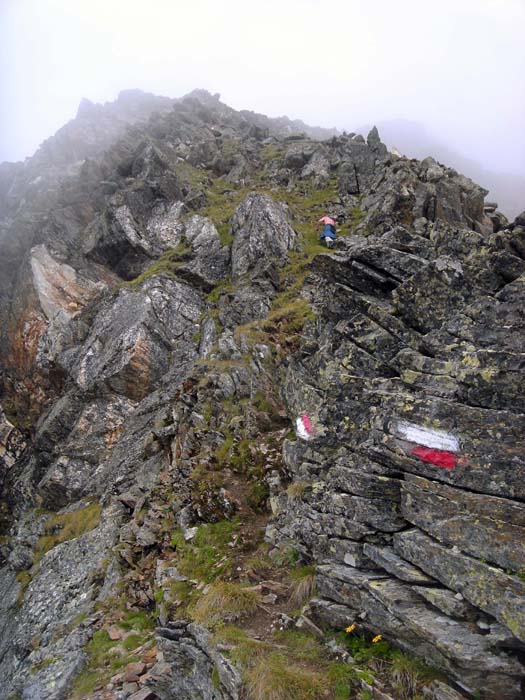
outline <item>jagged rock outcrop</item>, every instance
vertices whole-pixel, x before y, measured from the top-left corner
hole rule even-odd
[[[128,93],[106,107],[82,103],[78,117],[25,163],[0,167],[0,358],[2,377],[0,420],[0,603],[1,607],[0,686],[5,696],[59,700],[76,697],[104,698],[233,700],[244,693],[239,673],[200,626],[174,620],[184,595],[194,604],[215,579],[197,580],[178,570],[177,555],[198,536],[199,526],[252,515],[275,552],[291,550],[317,567],[317,594],[305,619],[310,629],[359,627],[423,658],[452,680],[459,691],[488,700],[519,700],[523,691],[525,637],[523,563],[524,506],[523,317],[525,266],[525,216],[510,224],[484,211],[484,189],[429,157],[420,163],[388,152],[374,128],[367,137],[322,132],[330,140],[314,141],[304,125],[230,109],[215,96],[198,90],[180,101]],[[318,246],[313,226],[324,212],[338,217],[342,233],[330,254]],[[238,532],[221,544],[237,553],[233,571],[243,571],[248,554],[237,550]],[[279,597],[279,584],[270,581],[269,606]],[[455,696],[438,682],[434,697]],[[220,571],[228,555],[217,556],[212,569]]]

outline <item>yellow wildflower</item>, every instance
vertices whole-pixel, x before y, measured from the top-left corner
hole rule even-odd
[[[352,624],[346,628],[345,631],[345,632],[349,634],[353,632],[355,630],[356,626],[356,624]]]
[[[382,635],[378,634],[372,639],[372,643],[376,643],[382,640]]]

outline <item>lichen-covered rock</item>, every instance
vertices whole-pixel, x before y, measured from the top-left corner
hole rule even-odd
[[[402,513],[406,519],[444,543],[458,546],[465,552],[494,563],[503,568],[517,573],[521,570],[525,557],[525,508],[522,503],[461,490],[420,477],[408,475],[402,486]],[[469,527],[474,520],[476,524],[475,528]]]
[[[525,612],[523,606],[523,598],[525,594],[525,583],[520,578],[508,574],[456,550],[445,547],[426,535],[416,530],[403,533],[393,537],[396,551],[450,588],[460,593],[470,602],[494,617],[508,628],[521,641],[525,641]]]
[[[20,456],[25,446],[25,443],[22,435],[9,420],[0,406],[0,484],[2,483],[6,473],[13,465]]]

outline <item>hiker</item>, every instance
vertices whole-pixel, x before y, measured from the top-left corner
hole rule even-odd
[[[317,230],[319,230],[320,226],[323,225],[323,229],[321,232],[320,237],[321,241],[323,241],[327,247],[331,247],[333,242],[336,238],[336,220],[327,216],[323,216],[317,223]]]

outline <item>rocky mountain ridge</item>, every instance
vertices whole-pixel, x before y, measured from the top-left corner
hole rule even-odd
[[[380,640],[351,655],[331,631],[349,629],[364,644],[378,636],[438,669],[431,683],[415,682],[411,697],[509,699],[523,698],[525,622],[523,615],[523,321],[525,214],[511,222],[484,206],[484,189],[430,158],[420,162],[390,154],[374,128],[367,136],[340,134],[317,142],[294,123],[230,109],[215,96],[199,91],[177,101],[131,93],[109,106],[81,105],[78,117],[24,164],[0,166],[1,449],[2,522],[0,675],[4,697],[49,700],[91,698],[256,698],[262,672],[254,660],[260,654],[277,678],[283,667],[299,669],[280,681],[296,697],[410,697],[384,670],[398,658]],[[332,252],[319,245],[313,224],[325,212],[339,218],[339,238]],[[276,660],[264,644],[281,649]]]

